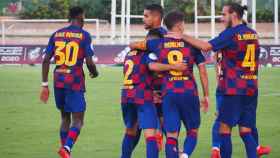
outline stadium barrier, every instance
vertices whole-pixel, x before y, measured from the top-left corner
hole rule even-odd
[[[42,61],[44,53],[46,46],[42,45],[2,45],[0,48],[0,64],[40,64]],[[120,64],[124,60],[124,56],[120,54],[125,47],[125,45],[95,45],[95,55],[94,59],[97,64]],[[260,66],[276,67],[280,67],[280,45],[261,45],[260,62]],[[206,55],[207,61],[210,65],[213,61],[211,55]]]

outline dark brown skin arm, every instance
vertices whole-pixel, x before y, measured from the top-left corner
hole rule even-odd
[[[92,59],[92,57],[87,57],[86,60],[86,64],[88,69],[90,73],[90,77],[92,78],[96,78],[98,76],[98,72],[95,64]]]
[[[48,76],[50,64],[50,61],[52,57],[50,54],[46,54],[43,60],[42,67],[42,82],[48,82]]]

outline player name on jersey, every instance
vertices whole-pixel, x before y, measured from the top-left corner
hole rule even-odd
[[[56,38],[60,38],[58,37],[65,38],[77,38],[82,40],[83,38],[83,34],[81,33],[67,32],[57,32],[55,35]]]

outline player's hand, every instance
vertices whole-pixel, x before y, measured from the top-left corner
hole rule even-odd
[[[208,112],[209,108],[209,100],[208,96],[204,96],[203,99],[200,100],[200,104],[203,112],[206,113]]]
[[[183,34],[174,32],[169,32],[164,36],[167,38],[181,39],[183,39]]]
[[[187,64],[185,63],[177,63],[172,65],[173,69],[173,70],[178,71],[185,71],[187,68]]]
[[[47,103],[49,96],[49,90],[48,86],[42,86],[41,94],[40,95],[40,99],[43,103]]]
[[[89,74],[90,78],[94,78],[98,77],[98,72],[94,72],[96,73],[91,73]]]
[[[155,104],[160,103],[162,103],[162,99],[160,93],[157,91],[153,91],[153,101]]]
[[[134,42],[129,44],[129,46],[131,50],[136,50],[134,49],[139,50],[143,50],[143,51],[147,49],[146,43],[148,42],[145,40],[144,41],[140,41]]]

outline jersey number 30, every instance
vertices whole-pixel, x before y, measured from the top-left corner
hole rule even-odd
[[[79,44],[78,43],[73,41],[68,43],[60,41],[56,41],[58,42],[55,42],[56,51],[55,49],[56,63],[57,65],[61,65],[64,64],[68,66],[72,66],[76,64],[78,55],[79,48]],[[69,58],[72,57],[71,59]],[[72,55],[71,53],[72,51]],[[57,58],[58,57],[60,58]]]
[[[248,44],[247,46],[246,53],[244,59],[242,63],[242,67],[249,67],[250,69],[250,71],[255,71],[256,64],[255,57],[255,45],[253,44]]]

